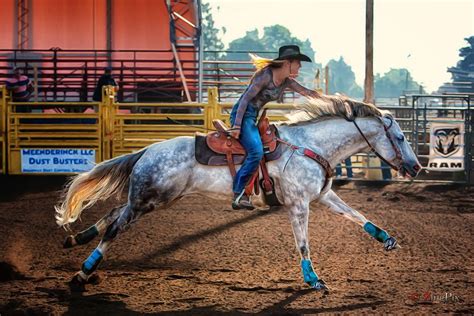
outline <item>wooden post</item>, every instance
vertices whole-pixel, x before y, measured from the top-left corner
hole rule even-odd
[[[103,146],[102,151],[102,159],[105,160],[113,158],[113,141],[115,118],[116,107],[115,100],[115,91],[114,86],[102,86],[102,100],[100,106],[102,109],[102,126],[101,128],[103,132],[102,137],[102,142]]]
[[[175,44],[172,43],[171,46],[177,65],[180,73],[180,75],[185,93],[187,100],[187,102],[192,102],[188,88],[186,78],[182,68],[178,53],[176,49]]]
[[[325,94],[328,95],[329,93],[329,70],[328,66],[325,66]]]
[[[218,91],[216,87],[211,87],[209,88],[208,89],[208,105],[206,109],[206,115],[207,121],[206,128],[211,129],[213,129],[212,119],[220,119],[218,104]]]
[[[364,102],[369,103],[375,103],[374,96],[374,87],[373,64],[373,9],[374,5],[373,0],[366,0],[366,56],[365,71],[365,75],[364,92],[365,90]]]

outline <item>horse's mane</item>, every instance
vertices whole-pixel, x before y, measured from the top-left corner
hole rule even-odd
[[[307,123],[317,121],[326,118],[339,118],[352,119],[356,117],[382,117],[383,115],[390,114],[389,112],[378,108],[375,105],[354,100],[345,96],[335,95],[323,95],[317,98],[308,97],[300,104],[295,105],[296,111],[288,115],[287,116],[287,121],[280,123],[283,125],[298,125],[301,123]]]

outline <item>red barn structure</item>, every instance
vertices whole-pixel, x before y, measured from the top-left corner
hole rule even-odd
[[[0,84],[5,81],[14,65],[21,67],[36,82],[37,90],[35,97],[41,101],[82,100],[89,100],[97,80],[107,65],[113,68],[112,74],[120,86],[119,100],[124,101],[193,101],[200,98],[200,85],[199,74],[201,49],[200,39],[201,27],[200,0],[2,0],[2,8],[0,12],[1,29],[0,44]]]

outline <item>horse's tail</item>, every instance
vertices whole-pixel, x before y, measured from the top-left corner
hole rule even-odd
[[[56,221],[59,226],[65,226],[77,220],[83,209],[88,208],[100,200],[104,200],[115,194],[119,195],[123,191],[133,167],[146,150],[146,148],[134,153],[121,156],[105,161],[97,165],[90,171],[77,175],[66,187],[64,193],[64,200],[60,205],[55,206],[56,214]]]

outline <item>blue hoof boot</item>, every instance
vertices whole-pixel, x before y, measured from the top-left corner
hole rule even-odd
[[[389,238],[385,240],[384,245],[385,250],[388,251],[395,249],[398,245],[396,239],[392,237],[389,237]]]
[[[304,259],[306,260],[302,260],[301,264],[304,280],[304,282],[308,284],[311,288],[318,290],[323,290],[327,291],[330,289],[326,286],[325,282],[318,277],[313,268],[310,260]]]
[[[312,285],[311,286],[312,288],[318,291],[329,291],[329,289],[325,282],[321,279],[320,279],[317,281]]]

